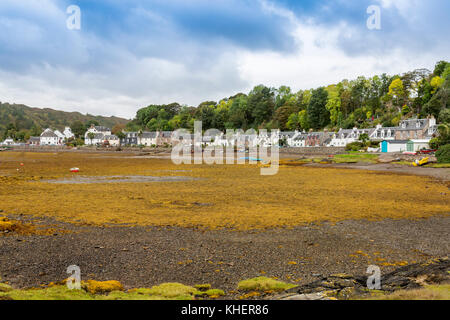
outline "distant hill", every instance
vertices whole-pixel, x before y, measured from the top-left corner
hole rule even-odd
[[[126,119],[117,117],[94,116],[89,114],[85,115],[78,112],[67,112],[55,110],[47,108],[42,109],[29,107],[25,105],[18,104],[0,103],[0,133],[4,133],[7,127],[13,125],[17,131],[24,130],[31,130],[34,128],[39,128],[44,129],[48,127],[63,130],[65,126],[71,126],[75,121],[79,121],[84,124],[93,123],[111,128],[118,124],[121,125],[125,125],[130,121]]]

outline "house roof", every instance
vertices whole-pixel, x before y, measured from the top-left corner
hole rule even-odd
[[[95,128],[97,131],[104,132],[108,132],[112,130],[108,128],[103,126],[95,126]]]
[[[170,138],[172,135],[172,131],[162,131],[161,133],[161,137],[166,138]]]
[[[385,141],[392,144],[404,144],[410,141],[411,140],[383,140]]]
[[[290,138],[295,137],[293,136],[297,133],[295,132],[281,132],[280,134],[281,136]]]
[[[399,127],[397,127],[397,130],[409,130],[407,131],[414,130],[422,130],[425,126],[428,120],[426,119],[411,119],[409,120],[404,120],[400,122]]]
[[[119,138],[115,135],[105,135],[104,138],[106,140],[119,140]]]
[[[157,132],[142,132],[141,137],[141,138],[148,139],[153,139],[157,137]]]
[[[47,130],[43,132],[40,137],[43,138],[58,138],[58,136],[51,130]]]
[[[65,138],[65,135],[60,132],[59,130],[55,130],[54,133],[60,138]]]
[[[293,140],[295,141],[306,140],[307,136],[306,134],[299,134],[301,135],[297,135]]]

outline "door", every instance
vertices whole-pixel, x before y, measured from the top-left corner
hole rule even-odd
[[[407,151],[410,152],[414,152],[414,143],[411,141],[410,140],[407,144]]]
[[[382,151],[383,153],[387,153],[388,151],[388,145],[387,141],[383,141],[382,144]]]

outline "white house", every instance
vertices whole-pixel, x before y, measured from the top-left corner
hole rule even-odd
[[[289,141],[288,142],[288,146],[290,147],[294,147],[298,148],[302,147],[306,147],[306,142],[307,134],[305,133],[298,133]]]
[[[105,140],[105,136],[111,136],[111,129],[101,126],[97,126],[91,125],[91,127],[86,131],[85,136],[85,144],[88,145],[93,145],[102,144]],[[92,139],[90,138],[90,134],[94,134],[93,135]]]
[[[94,145],[103,144],[104,141],[106,136],[102,133],[92,133],[92,138],[91,140],[91,135],[88,135],[85,139],[85,144],[88,145]]]
[[[65,131],[64,129],[63,133],[66,139],[70,139],[75,137],[70,127],[65,127]]]
[[[110,146],[115,147],[119,146],[120,144],[120,139],[115,135],[107,135],[103,137],[103,142],[108,142]]]
[[[348,144],[358,141],[361,135],[363,134],[367,134],[370,140],[374,135],[374,132],[376,132],[377,128],[361,129],[359,129],[355,127],[356,128],[350,129],[340,129],[339,132],[333,134],[332,138],[331,136],[331,142],[327,145],[330,146],[339,147],[343,147],[347,145]]]
[[[63,143],[63,139],[55,133],[52,129],[48,128],[44,130],[44,131],[40,136],[40,145],[60,145]]]
[[[1,145],[10,146],[14,144],[14,140],[10,138],[5,139],[2,143],[0,143]]]
[[[156,147],[158,140],[158,132],[143,132],[140,134],[138,134],[138,145],[149,146],[155,145]]]
[[[67,137],[58,130],[54,130],[54,132],[58,137],[58,144],[60,145],[64,144],[64,142],[66,138]]]
[[[399,127],[382,127],[382,125],[377,125],[377,126],[370,136],[370,140],[396,140],[396,134],[399,129]]]

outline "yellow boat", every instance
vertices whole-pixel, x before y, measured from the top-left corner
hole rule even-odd
[[[429,158],[427,157],[425,158],[420,159],[422,160],[416,160],[411,164],[415,167],[423,166],[429,163]]]

